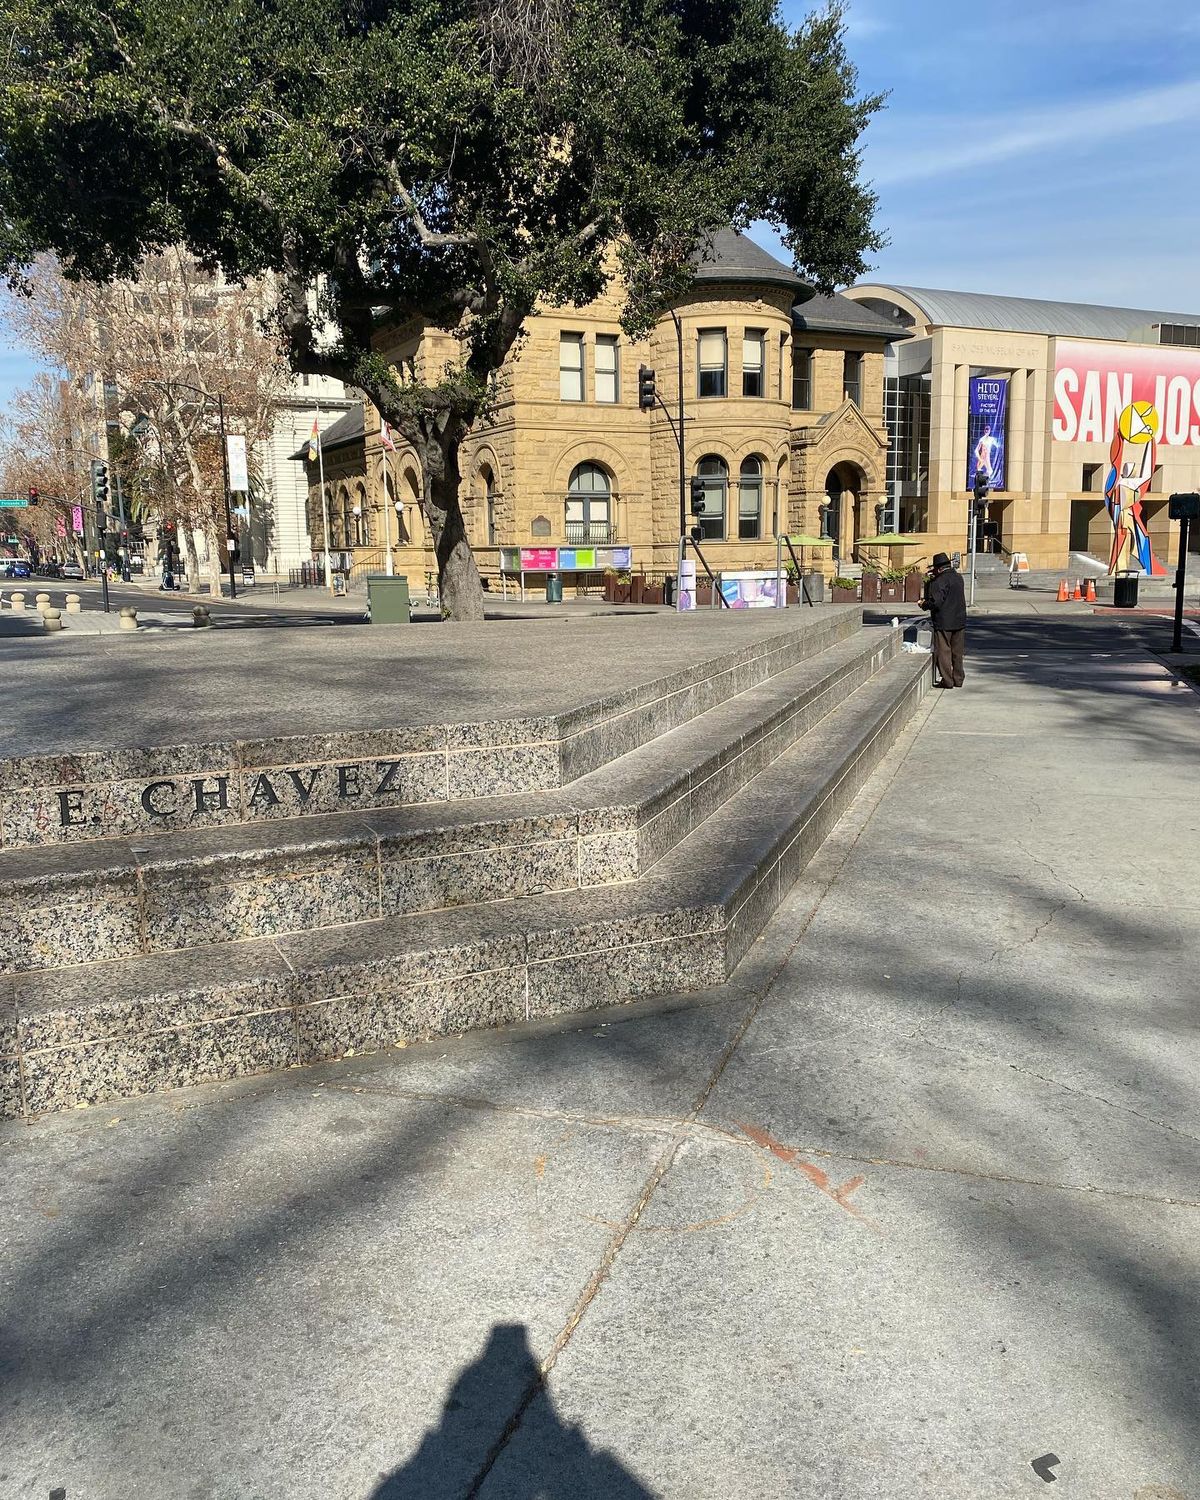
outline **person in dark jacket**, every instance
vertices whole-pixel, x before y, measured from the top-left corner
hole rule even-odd
[[[926,583],[923,604],[930,612],[933,630],[933,649],[938,673],[944,688],[961,687],[964,682],[963,657],[967,611],[963,578],[953,567],[947,554],[940,552],[933,557],[933,570]]]

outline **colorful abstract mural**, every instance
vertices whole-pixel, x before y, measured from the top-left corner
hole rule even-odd
[[[1153,554],[1142,511],[1143,499],[1149,489],[1155,466],[1155,444],[1160,428],[1158,412],[1149,401],[1136,401],[1121,409],[1110,449],[1111,466],[1103,489],[1113,528],[1113,541],[1110,557],[1109,574],[1133,570],[1152,576],[1165,576],[1165,567]]]

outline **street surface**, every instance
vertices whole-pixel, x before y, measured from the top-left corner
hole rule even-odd
[[[1163,621],[1000,612],[973,623],[964,692],[933,692],[728,986],[713,992],[92,1110],[0,1129],[0,1494],[8,1499],[204,1500],[645,1500],[993,1500],[1045,1493],[1088,1500],[1196,1500],[1200,1493],[1200,1042],[1195,1009],[1200,926],[1200,696],[1140,645],[1161,643]]]

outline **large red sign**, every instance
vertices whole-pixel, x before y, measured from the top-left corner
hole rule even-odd
[[[1111,442],[1121,410],[1135,401],[1149,401],[1159,416],[1158,442],[1170,446],[1200,446],[1200,352],[1171,347],[1099,343],[1057,339],[1052,436],[1060,442]]]

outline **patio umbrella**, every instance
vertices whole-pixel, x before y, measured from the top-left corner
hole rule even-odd
[[[790,534],[785,539],[791,547],[810,548],[832,548],[834,544],[832,538],[801,534]]]
[[[923,544],[924,539],[920,537],[901,533],[890,532],[880,534],[873,537],[859,539],[857,546],[896,546],[903,547]]]

